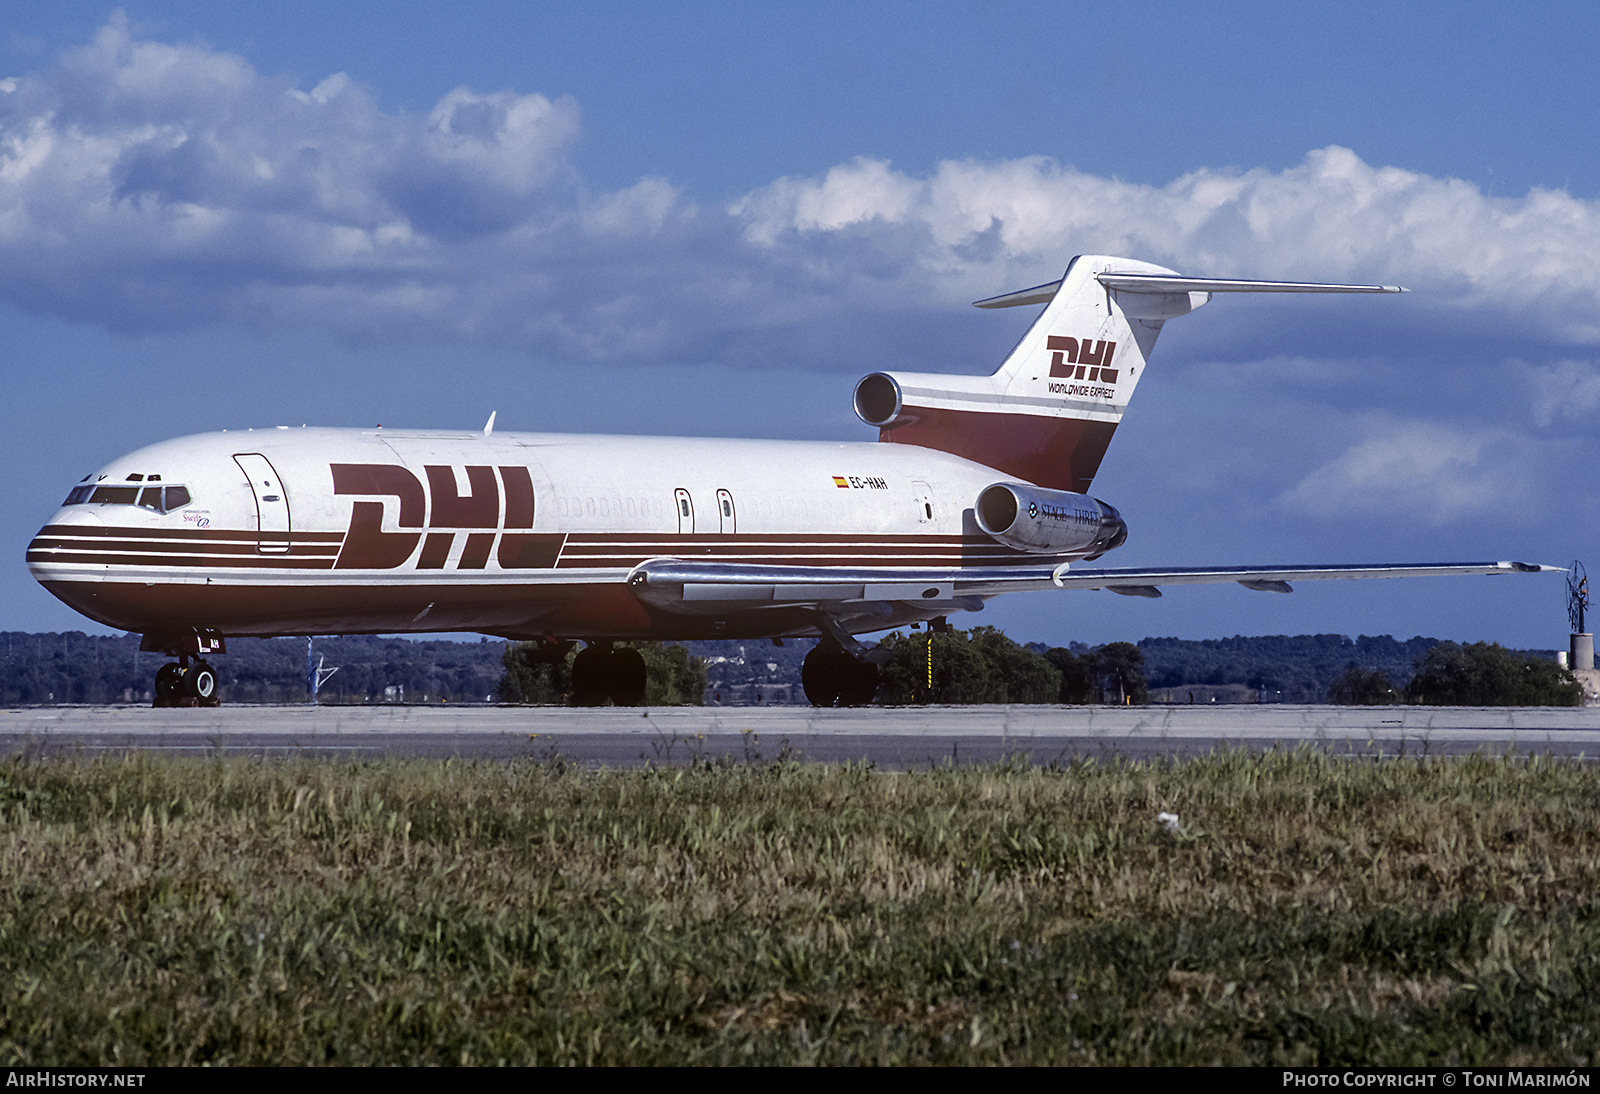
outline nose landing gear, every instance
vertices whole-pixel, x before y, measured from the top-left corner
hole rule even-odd
[[[203,659],[192,659],[186,654],[182,654],[179,661],[163,665],[156,673],[152,707],[213,707],[221,705],[215,670]]]
[[[207,654],[226,654],[225,641],[222,635],[211,629],[188,628],[179,630],[146,632],[140,642],[140,651],[163,653],[178,660],[162,666],[155,675],[152,707],[213,707],[221,705],[216,672],[203,656]]]

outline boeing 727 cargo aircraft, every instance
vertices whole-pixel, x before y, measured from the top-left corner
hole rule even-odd
[[[216,676],[205,657],[224,652],[226,637],[460,631],[538,641],[553,658],[584,641],[572,668],[576,702],[638,704],[644,694],[644,662],[627,640],[819,636],[803,667],[806,696],[817,705],[869,703],[877,686],[876,654],[854,636],[977,609],[1002,592],[1101,588],[1126,595],[1159,596],[1161,585],[1234,582],[1256,591],[1290,592],[1289,581],[1532,572],[1552,568],[1513,562],[1146,569],[1083,567],[1124,542],[1129,530],[1117,509],[1087,493],[1164,324],[1227,292],[1402,292],[1398,287],[1199,279],[1128,258],[1077,256],[1059,281],[977,303],[979,307],[1046,306],[993,376],[878,372],[858,383],[855,412],[880,433],[876,444],[526,434],[482,432],[308,428],[201,434],[142,448],[84,477],[27,549],[30,571],[55,596],[98,623],[143,634],[143,647],[175,658],[155,675],[156,705],[216,704]]]

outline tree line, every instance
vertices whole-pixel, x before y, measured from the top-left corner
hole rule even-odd
[[[554,658],[545,654],[537,644],[525,642],[506,645],[501,661],[503,673],[498,686],[498,698],[503,702],[547,705],[565,703],[572,690],[572,665],[578,649],[575,644]],[[693,655],[682,645],[648,641],[626,643],[640,651],[646,666],[645,706],[699,705],[707,686],[707,676],[704,659]]]
[[[1243,683],[1270,693],[1272,683],[1281,685],[1276,695],[1286,701],[1379,704],[1498,706],[1576,706],[1582,704],[1583,691],[1575,676],[1546,653],[1508,650],[1494,643],[1461,644],[1418,637],[1402,644],[1389,637],[1285,636],[1192,642],[1150,638],[1137,645],[1118,641],[1098,647],[1019,645],[991,626],[964,631],[893,636],[883,640],[895,653],[884,669],[878,702],[890,705],[917,703],[1146,703],[1150,686]],[[1409,669],[1398,686],[1385,666],[1398,663]],[[1333,676],[1332,662],[1343,654],[1344,669]]]
[[[1433,646],[1417,663],[1416,671],[1402,688],[1396,686],[1385,671],[1363,668],[1352,662],[1329,690],[1329,703],[1345,705],[1380,705],[1391,704],[1485,706],[1579,706],[1583,700],[1583,690],[1571,671],[1544,657],[1507,650],[1497,644],[1477,643],[1467,645],[1445,642]]]
[[[895,632],[881,641],[894,654],[883,668],[878,703],[1144,703],[1151,688],[1236,683],[1259,689],[1264,699],[1289,702],[1465,704],[1469,705],[1572,705],[1582,701],[1578,683],[1544,651],[1514,651],[1483,643],[1464,645],[1432,639],[1325,635],[1244,637],[1196,641],[1156,638],[1098,646],[1019,644],[992,626],[968,630]],[[492,639],[465,642],[354,636],[315,639],[315,653],[336,671],[321,687],[322,703],[562,702],[570,685],[570,653],[557,664],[529,664],[521,645]],[[138,635],[0,632],[0,702],[11,704],[149,702],[154,672],[167,658],[138,650]],[[804,703],[799,666],[816,641],[790,639],[780,647],[760,639],[638,644],[650,670],[649,705],[705,702],[736,704]],[[308,701],[305,639],[229,639],[227,656],[213,658],[226,703],[295,703]]]
[[[354,636],[316,638],[314,654],[335,671],[323,684],[318,698],[325,703],[409,702],[480,702],[496,700],[504,641],[485,639],[467,642]],[[0,633],[0,701],[10,704],[73,704],[149,703],[155,671],[169,659],[163,654],[139,651],[139,635],[92,636],[77,631],[51,634]],[[227,641],[228,654],[211,658],[225,703],[296,703],[309,701],[306,638],[234,638]]]
[[[1148,697],[1142,650],[1130,643],[1116,642],[1092,649],[1045,648],[1019,645],[995,627],[981,626],[970,629],[891,635],[880,643],[893,650],[894,656],[883,666],[877,702],[888,706],[927,703],[969,704],[990,703],[1145,703]]]

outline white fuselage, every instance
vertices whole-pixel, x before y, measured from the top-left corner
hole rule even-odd
[[[29,547],[33,575],[64,602],[106,625],[146,633],[195,627],[224,635],[468,631],[510,635],[596,638],[750,636],[817,633],[804,604],[684,614],[660,611],[629,591],[629,573],[651,558],[816,569],[819,574],[896,571],[915,581],[919,572],[990,574],[1014,566],[1040,567],[1066,558],[1013,551],[977,529],[971,507],[981,491],[1004,476],[979,463],[912,445],[391,430],[275,428],[198,435],[153,445],[117,459],[87,478]],[[937,616],[949,606],[896,603],[874,605],[848,627],[861,632]],[[185,502],[161,512],[163,498]]]

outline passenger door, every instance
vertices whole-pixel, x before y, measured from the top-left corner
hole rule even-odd
[[[258,518],[258,553],[275,554],[288,552],[291,528],[290,510],[285,489],[277,473],[270,462],[263,454],[234,454],[234,460],[245,474],[254,495]]]
[[[693,502],[689,492],[681,487],[674,490],[674,505],[677,513],[678,529],[680,534],[695,532],[695,522]]]
[[[734,534],[737,529],[737,522],[735,505],[730,491],[726,489],[718,489],[717,493],[719,516],[719,531],[723,534]]]

